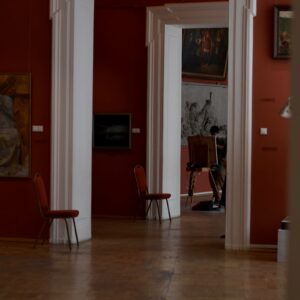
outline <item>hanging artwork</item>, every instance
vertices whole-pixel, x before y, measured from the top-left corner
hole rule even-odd
[[[227,86],[187,83],[182,83],[182,112],[181,135],[181,144],[186,147],[187,143],[187,136],[201,135],[205,136],[210,135],[210,128],[217,125],[220,129],[219,135],[227,136],[227,111],[228,101]]]
[[[94,149],[131,149],[131,113],[94,113],[93,124],[93,145]]]
[[[191,29],[183,29],[182,36],[182,71],[183,75],[199,77],[209,79],[225,79],[227,73],[228,39],[228,28],[193,28]]]
[[[274,6],[274,27],[273,58],[290,58],[291,54],[292,46],[292,42],[291,38],[292,34],[292,28],[293,12],[290,6]]]
[[[0,177],[30,177],[30,93],[30,74],[0,74]]]

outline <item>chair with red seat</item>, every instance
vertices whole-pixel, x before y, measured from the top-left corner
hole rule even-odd
[[[140,165],[136,165],[134,168],[134,173],[136,181],[138,191],[139,199],[140,199],[139,204],[141,204],[144,200],[144,202],[149,201],[149,203],[146,209],[146,218],[147,216],[153,200],[154,201],[155,201],[157,208],[159,220],[160,224],[161,222],[161,216],[159,206],[159,201],[162,202],[160,201],[166,200],[170,223],[171,221],[171,217],[168,200],[171,196],[171,194],[167,193],[149,193],[148,191],[148,187],[144,168]]]
[[[79,216],[79,210],[50,210],[49,208],[48,199],[46,191],[44,182],[42,177],[38,172],[34,176],[33,181],[35,189],[36,197],[40,212],[44,220],[43,224],[38,237],[35,242],[35,245],[42,235],[47,224],[50,227],[54,219],[63,219],[65,222],[67,233],[70,251],[72,247],[71,244],[70,236],[67,219],[72,219],[76,238],[77,246],[79,246],[77,231],[75,221],[75,217]],[[44,242],[44,239],[41,241]]]

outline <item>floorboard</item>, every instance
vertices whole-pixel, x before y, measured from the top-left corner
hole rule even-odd
[[[224,250],[224,240],[219,237],[224,233],[225,211],[208,212],[194,211],[186,207],[181,218],[173,219],[171,223],[164,221],[160,226],[158,221],[97,219],[93,220],[93,237],[91,241],[81,243],[78,249],[75,244],[71,253],[66,245],[40,245],[34,250],[31,243],[0,241],[0,299],[70,299],[74,300],[81,299],[164,300],[201,300],[228,299],[278,300],[285,299],[286,264],[276,262],[276,251],[271,249],[259,249],[241,252]]]

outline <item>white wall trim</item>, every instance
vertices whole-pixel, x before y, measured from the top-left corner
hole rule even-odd
[[[50,4],[50,15],[52,22],[52,91],[51,167],[51,209],[79,209],[80,214],[76,221],[80,241],[91,238],[91,181],[92,123],[92,88],[93,66],[93,32],[94,0],[66,0],[62,1],[52,0]],[[56,243],[65,242],[67,237],[63,222],[55,222],[51,232],[51,242]],[[73,228],[71,225],[72,239],[74,240]],[[85,110],[81,108],[84,99]],[[77,129],[80,123],[81,130]]]
[[[230,0],[229,3],[230,8],[229,13],[229,56],[228,60],[232,62],[228,67],[228,97],[229,101],[228,114],[228,130],[227,153],[227,160],[229,168],[227,170],[227,194],[226,219],[226,236],[225,245],[227,249],[248,249],[250,241],[250,214],[251,192],[251,171],[252,125],[252,73],[253,41],[253,21],[255,4],[250,1],[242,1]]]
[[[274,249],[276,250],[278,248],[277,245],[271,244],[250,244],[250,249]]]
[[[208,196],[213,195],[213,192],[211,191],[207,191],[203,192],[196,192],[192,195],[197,196]],[[181,197],[184,197],[189,195],[185,193],[186,194],[180,194]]]
[[[199,27],[204,26],[211,27],[228,25],[229,20],[229,72],[229,95],[228,120],[230,120],[228,141],[229,145],[228,170],[227,180],[228,184],[227,193],[226,236],[225,246],[229,249],[242,249],[249,248],[250,216],[251,158],[251,120],[252,114],[251,110],[252,104],[252,49],[253,45],[252,38],[252,19],[255,13],[255,1],[230,0],[229,2],[218,2],[187,4],[168,4],[164,6],[147,8],[147,26],[146,43],[148,47],[148,71],[147,150],[147,175],[150,189],[154,191],[162,191],[166,167],[162,168],[165,162],[164,139],[171,132],[163,132],[164,117],[164,91],[165,87],[164,74],[164,59],[165,51],[164,47],[165,25],[188,27],[192,25]],[[172,111],[172,107],[165,107],[165,109]],[[174,165],[180,162],[173,160]]]

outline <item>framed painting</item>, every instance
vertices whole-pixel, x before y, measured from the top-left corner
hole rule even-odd
[[[226,137],[227,135],[227,128],[228,92],[228,88],[226,85],[214,84],[192,83],[183,82],[182,86],[181,121],[181,146],[187,146],[188,142],[187,140],[188,136],[200,135],[205,136],[211,135],[210,130],[212,126],[218,126],[220,129],[219,135]]]
[[[188,29],[183,29],[182,40],[182,71],[183,75],[205,78],[205,79],[224,80],[227,74],[228,46],[228,28],[190,28]]]
[[[31,146],[30,146],[31,138],[31,112],[31,95],[30,97],[31,81],[30,74],[17,74],[1,73],[0,76],[0,177],[30,177]]]
[[[93,122],[93,147],[96,149],[131,149],[131,113],[94,113]]]
[[[290,6],[274,6],[274,19],[273,50],[273,58],[281,58],[285,59],[290,58],[292,49],[292,45],[291,36],[292,26],[293,12]]]

